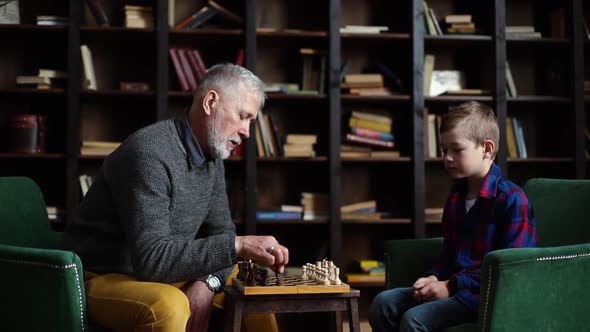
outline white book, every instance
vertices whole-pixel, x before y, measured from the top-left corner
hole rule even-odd
[[[87,180],[88,176],[84,174],[80,175],[79,174],[79,179],[82,195],[84,197],[88,191],[89,187]]]
[[[432,72],[432,77],[430,87],[430,96],[437,96],[451,90],[460,90],[464,89],[465,84],[464,73],[460,71],[456,70],[444,70],[436,71],[436,70]]]
[[[423,76],[424,74],[423,90],[424,96],[430,96],[432,78],[432,74],[434,69],[435,61],[435,55],[430,54],[426,54],[425,56],[424,63],[424,71]]]
[[[428,114],[428,120],[427,118],[428,124],[428,157],[431,158],[436,158],[437,156],[437,146],[436,137],[437,133],[436,124],[436,114]]]
[[[91,51],[87,45],[80,45],[83,65],[84,81],[83,87],[89,90],[97,90],[97,83],[95,75],[94,65],[93,63]]]
[[[509,92],[512,97],[517,97],[517,91],[514,80],[508,61],[506,63],[506,78],[507,84],[509,88]]]
[[[0,24],[20,24],[19,1],[18,0],[14,1],[9,2],[5,1],[0,2],[4,6],[0,10]]]

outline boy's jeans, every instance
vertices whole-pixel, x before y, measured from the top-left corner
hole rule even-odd
[[[464,305],[459,302],[453,297],[446,299],[421,303],[414,300],[412,296],[412,287],[406,288],[397,288],[384,291],[377,295],[370,306],[369,317],[370,324],[374,332],[409,331],[433,331],[460,324],[471,322],[475,322],[477,318],[477,314]]]

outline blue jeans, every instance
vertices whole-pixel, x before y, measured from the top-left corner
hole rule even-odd
[[[477,313],[473,312],[466,306],[457,301],[454,297],[430,302],[421,302],[415,301],[412,295],[413,288],[410,287],[406,288],[397,288],[384,291],[377,295],[371,304],[369,312],[369,318],[370,324],[374,332],[409,331],[437,331],[452,326],[476,321],[477,317]]]

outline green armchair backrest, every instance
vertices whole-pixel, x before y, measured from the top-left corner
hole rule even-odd
[[[533,206],[536,216],[538,239],[538,247],[562,246],[590,242],[590,180],[569,180],[538,178],[529,180],[523,188]]]
[[[31,179],[23,177],[0,177],[0,244],[24,247],[51,249],[56,249],[60,248],[61,236],[56,232],[51,231],[44,200],[41,192],[39,188]]]

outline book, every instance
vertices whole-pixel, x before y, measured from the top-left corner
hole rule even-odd
[[[373,158],[381,158],[385,159],[388,158],[392,159],[399,158],[401,155],[399,151],[371,151],[370,153],[370,157]]]
[[[508,61],[506,63],[506,82],[508,87],[508,91],[511,97],[517,97],[518,95],[517,90],[512,73]]]
[[[302,218],[302,213],[300,212],[296,212],[274,211],[257,211],[256,214],[256,219],[259,220],[301,220]]]
[[[375,212],[376,210],[377,204],[375,200],[370,200],[368,201],[360,202],[341,206],[340,211],[341,209],[341,213],[352,213]]]
[[[238,15],[227,9],[216,2],[212,0],[208,0],[208,5],[215,9],[224,17],[240,25],[244,24],[244,19]]]
[[[431,54],[426,54],[424,60],[424,79],[423,83],[424,93],[425,96],[431,96],[431,90],[432,74],[434,70],[435,60],[435,55]]]
[[[286,212],[297,212],[302,213],[303,211],[303,206],[299,205],[288,205],[285,204],[281,205],[281,211]]]
[[[351,128],[351,133],[356,135],[358,136],[385,141],[393,141],[393,135],[388,133],[381,132],[368,129],[360,128],[353,128],[355,127]]]
[[[349,126],[352,128],[360,128],[372,130],[385,133],[390,133],[391,131],[392,125],[373,121],[369,120],[359,119],[352,117],[349,120]]]
[[[90,90],[97,90],[97,84],[92,56],[90,48],[86,45],[80,45],[81,51],[84,79],[83,84],[83,88]]]
[[[393,121],[391,115],[386,113],[365,112],[363,111],[352,111],[352,117],[365,120],[383,123],[386,124],[391,125]]]
[[[462,14],[450,14],[452,15],[448,15],[445,17],[445,21],[447,24],[460,23],[471,23],[472,21],[472,15]]]
[[[288,134],[286,138],[286,143],[289,144],[316,144],[317,142],[317,135],[296,134]]]
[[[517,150],[515,134],[512,119],[511,117],[507,117],[506,120],[506,137],[508,152],[509,157],[514,158],[518,158],[518,150]]]
[[[109,20],[101,4],[101,0],[86,0],[88,7],[98,26],[109,26]]]
[[[50,78],[46,77],[36,76],[17,76],[16,79],[16,83],[20,85],[37,84],[48,84],[48,86],[51,82]]]
[[[376,221],[381,219],[382,213],[378,212],[368,212],[358,213],[353,212],[349,213],[342,213],[341,215],[341,219],[344,220],[369,221]]]
[[[191,90],[184,72],[179,58],[178,51],[176,48],[170,48],[169,50],[169,54],[176,74],[179,85],[182,91],[189,91]]]
[[[354,142],[359,143],[375,146],[387,148],[393,148],[395,143],[373,139],[363,137],[351,134],[347,134],[346,136],[346,140],[350,142]]]
[[[371,275],[367,273],[346,273],[345,276],[348,283],[363,283],[380,284],[384,284],[385,282],[385,276],[383,275]]]
[[[435,70],[432,72],[432,76],[430,88],[430,96],[437,96],[442,94],[450,90],[462,90],[465,85],[465,76],[462,71],[454,70]]]
[[[187,81],[190,91],[195,91],[197,88],[197,82],[190,65],[187,55],[187,50],[185,49],[177,49],[177,52],[178,56],[181,66],[182,71],[183,71]]]
[[[38,76],[41,77],[46,77],[52,79],[66,79],[67,77],[67,73],[63,71],[59,70],[47,69],[39,69]]]

